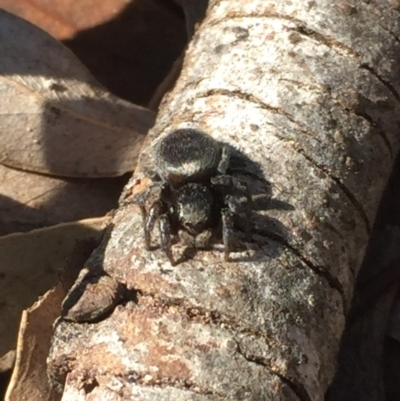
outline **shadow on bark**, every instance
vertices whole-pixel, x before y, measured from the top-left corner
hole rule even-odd
[[[400,215],[398,205],[400,201],[400,187],[399,183],[400,165],[400,157],[398,157],[395,166],[381,202],[364,261],[359,273],[351,307],[338,358],[338,368],[336,376],[326,395],[326,401],[344,401],[348,400],[379,401],[386,399],[391,401],[399,398],[390,398],[390,394],[398,393],[398,372],[388,369],[387,357],[394,358],[393,353],[398,355],[398,346],[386,336],[387,328],[393,304],[396,297],[399,280],[399,264],[400,250],[398,245],[400,238]],[[392,354],[386,354],[391,347]]]

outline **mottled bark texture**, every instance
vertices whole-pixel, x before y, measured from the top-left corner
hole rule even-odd
[[[271,183],[272,198],[266,208],[256,201],[252,221],[253,239],[245,251],[232,253],[232,262],[224,263],[219,251],[200,251],[192,258],[172,268],[161,250],[145,252],[141,217],[137,206],[127,203],[114,215],[112,234],[87,264],[91,270],[102,269],[129,289],[131,296],[105,319],[95,324],[58,322],[49,368],[54,379],[69,373],[63,400],[266,400],[322,401],[335,372],[335,361],[356,274],[362,260],[380,198],[399,146],[400,98],[400,41],[399,12],[384,0],[358,1],[253,0],[249,1],[214,0],[209,3],[207,14],[187,50],[182,73],[175,87],[164,100],[155,126],[150,134],[138,169],[128,188],[126,198],[148,185],[143,167],[152,162],[150,142],[175,128],[197,127],[235,148],[247,158],[239,174],[247,180],[254,198],[262,198],[262,179]]]

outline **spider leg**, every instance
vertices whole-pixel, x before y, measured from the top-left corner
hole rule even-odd
[[[252,237],[251,234],[251,221],[250,219],[252,210],[250,205],[246,202],[243,207],[243,205],[238,199],[231,195],[227,195],[225,198],[225,203],[228,207],[231,213],[241,218],[240,221],[240,225],[242,225],[244,229],[246,239],[249,243]],[[243,208],[245,209],[243,214]]]
[[[172,266],[176,266],[176,261],[174,260],[171,247],[172,247],[171,238],[171,227],[169,219],[166,213],[159,215],[159,226],[161,243],[161,247],[162,249],[166,254]]]
[[[254,207],[253,202],[247,183],[234,176],[224,174],[213,177],[211,180],[212,185],[223,195],[224,201],[230,211],[236,215],[241,216],[244,223],[244,228],[247,241],[251,241],[251,232],[250,227],[252,211]],[[234,195],[245,196],[246,198],[246,202],[242,202]]]
[[[163,209],[164,209],[163,205],[161,201],[157,201],[152,205],[148,214],[147,215],[145,209],[143,206],[144,214],[143,216],[144,218],[143,224],[144,228],[144,233],[146,249],[149,250],[151,249],[151,234],[153,230],[156,221],[163,213]]]
[[[221,158],[218,165],[217,170],[220,174],[226,174],[226,172],[229,166],[230,157],[230,153],[229,148],[225,145],[222,147]]]
[[[221,210],[222,220],[222,236],[224,247],[224,259],[225,261],[229,261],[229,257],[230,253],[232,250],[232,246],[234,237],[233,230],[233,217],[231,211],[227,208],[225,208]]]
[[[206,229],[195,238],[195,247],[198,249],[210,249],[210,244],[212,235],[212,231],[210,229]]]
[[[154,227],[155,222],[159,216],[163,213],[164,206],[161,200],[155,201],[151,206],[148,213],[146,209],[146,204],[148,200],[153,194],[157,189],[159,192],[159,197],[161,197],[163,192],[166,187],[166,183],[163,182],[153,181],[152,185],[150,186],[144,191],[135,195],[133,202],[139,206],[141,212],[142,218],[146,249],[149,250],[151,249],[151,233]]]
[[[231,176],[227,174],[221,174],[223,175],[218,175],[211,178],[211,184],[215,187],[220,190],[221,193],[226,194],[230,193],[231,194],[237,193],[246,197],[248,204],[252,204],[253,202],[247,183],[237,177]]]
[[[133,201],[134,203],[138,204],[141,210],[145,207],[147,200],[151,197],[155,190],[162,192],[166,185],[164,182],[161,182],[153,181],[151,185],[144,191],[139,193],[134,196]]]

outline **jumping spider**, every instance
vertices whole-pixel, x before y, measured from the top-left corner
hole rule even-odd
[[[228,260],[233,247],[233,239],[234,217],[238,215],[242,217],[245,232],[248,240],[250,236],[249,225],[251,209],[251,198],[246,183],[229,174],[230,154],[228,147],[219,143],[210,136],[200,131],[192,129],[178,129],[165,136],[154,145],[153,156],[154,170],[150,174],[153,184],[143,193],[136,200],[142,211],[146,249],[151,250],[151,233],[158,218],[159,222],[161,247],[169,259],[172,265],[176,264],[171,250],[172,242],[172,234],[177,234],[181,229],[194,239],[208,231],[211,237],[213,229],[220,227],[222,234],[222,240],[224,247],[224,259]],[[159,197],[151,206],[148,212],[145,207],[145,202],[153,191],[158,188]]]

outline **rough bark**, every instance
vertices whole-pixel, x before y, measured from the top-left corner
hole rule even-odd
[[[163,101],[157,121],[149,136],[138,168],[126,191],[125,205],[115,213],[111,234],[87,263],[93,274],[101,270],[127,287],[126,302],[120,305],[105,319],[95,324],[58,321],[48,368],[54,380],[67,378],[63,400],[284,400],[321,401],[335,371],[335,360],[357,272],[363,257],[379,201],[399,146],[400,54],[398,11],[382,0],[344,2],[295,0],[282,2],[267,0],[237,1],[210,1],[206,16],[187,51],[181,76],[173,90]],[[151,142],[160,135],[182,127],[195,127],[234,147],[248,158],[245,168],[251,192],[257,195],[263,178],[271,183],[272,198],[266,210],[256,210],[252,219],[253,241],[245,252],[235,252],[230,263],[223,262],[220,251],[200,251],[191,259],[172,268],[161,250],[144,251],[141,217],[137,207],[129,201],[131,193],[141,191],[149,183],[145,176],[146,165],[151,162]]]

